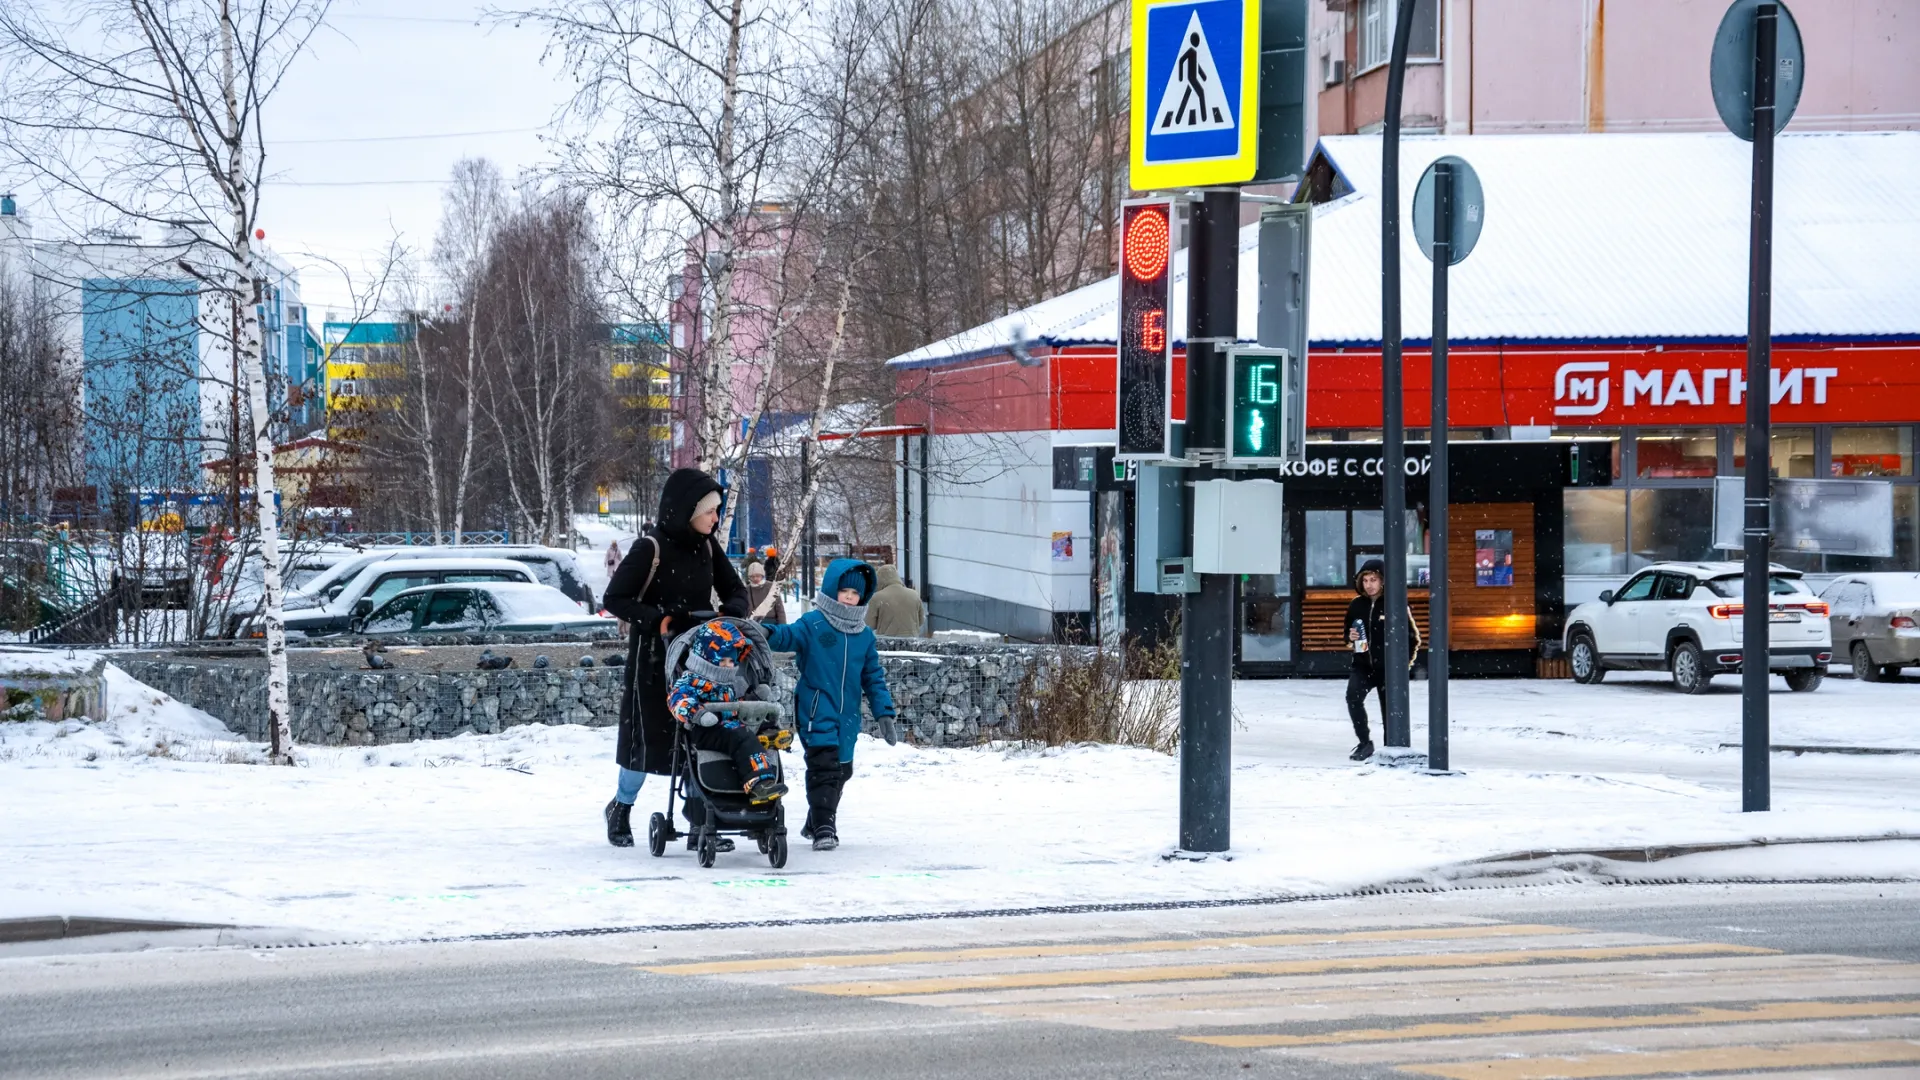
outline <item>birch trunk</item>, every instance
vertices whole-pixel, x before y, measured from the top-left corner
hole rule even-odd
[[[232,221],[234,262],[229,286],[241,300],[234,339],[239,367],[247,384],[254,453],[254,479],[259,538],[262,550],[264,587],[263,619],[268,673],[267,688],[271,762],[292,765],[288,662],[283,614],[284,590],[282,581],[271,424],[257,306],[262,300],[260,280],[253,274],[248,207],[248,179],[245,171],[244,130],[241,121],[234,66],[235,32],[230,3],[221,1],[220,22],[223,57],[222,85],[227,118],[228,163],[227,208]]]

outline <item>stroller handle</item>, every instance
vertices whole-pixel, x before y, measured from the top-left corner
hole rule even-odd
[[[696,722],[705,727],[718,723],[722,713],[732,713],[741,719],[765,719],[780,720],[783,716],[782,706],[775,702],[745,700],[729,702],[704,702],[697,711],[699,715]]]

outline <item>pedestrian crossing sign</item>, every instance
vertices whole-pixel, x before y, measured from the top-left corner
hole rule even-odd
[[[1242,183],[1253,179],[1257,166],[1260,0],[1132,0],[1131,187],[1140,190]]]

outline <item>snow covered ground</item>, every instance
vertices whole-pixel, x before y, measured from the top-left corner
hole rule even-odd
[[[600,813],[613,787],[610,729],[520,727],[505,734],[366,749],[303,748],[301,769],[262,767],[260,746],[233,741],[216,721],[112,671],[106,721],[0,725],[0,916],[109,915],[308,929],[321,940],[388,939],[510,931],[1121,902],[1222,899],[1336,891],[1406,879],[1458,878],[1446,865],[1513,851],[1703,843],[1763,838],[1920,834],[1920,755],[1774,754],[1775,812],[1739,814],[1739,764],[1737,687],[1699,698],[1678,697],[1655,679],[1615,676],[1598,688],[1539,681],[1455,681],[1453,776],[1350,762],[1340,682],[1296,681],[1236,684],[1233,860],[1175,861],[1178,760],[1124,748],[924,750],[863,739],[842,812],[843,848],[818,855],[798,843],[785,872],[772,872],[748,843],[707,871],[680,845],[662,859],[605,844]],[[1775,742],[1920,748],[1920,683],[1868,684],[1835,678],[1815,694],[1774,694]],[[1707,876],[1920,876],[1920,843],[1888,843],[1797,855],[1791,847],[1688,857],[1689,872]],[[657,777],[641,794],[635,829],[666,800]],[[798,756],[788,756],[796,821],[801,810]],[[1415,685],[1416,717],[1424,714],[1424,685]]]

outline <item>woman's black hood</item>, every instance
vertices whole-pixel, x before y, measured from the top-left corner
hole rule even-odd
[[[1364,562],[1352,577],[1351,584],[1356,593],[1364,596],[1365,592],[1361,585],[1360,580],[1363,575],[1369,572],[1379,575],[1384,586],[1385,572],[1384,560],[1377,558],[1370,558]]]
[[[702,538],[690,528],[690,519],[700,500],[711,492],[723,492],[724,488],[715,478],[697,468],[681,468],[675,470],[663,484],[655,526],[662,535],[682,545],[697,546]]]

